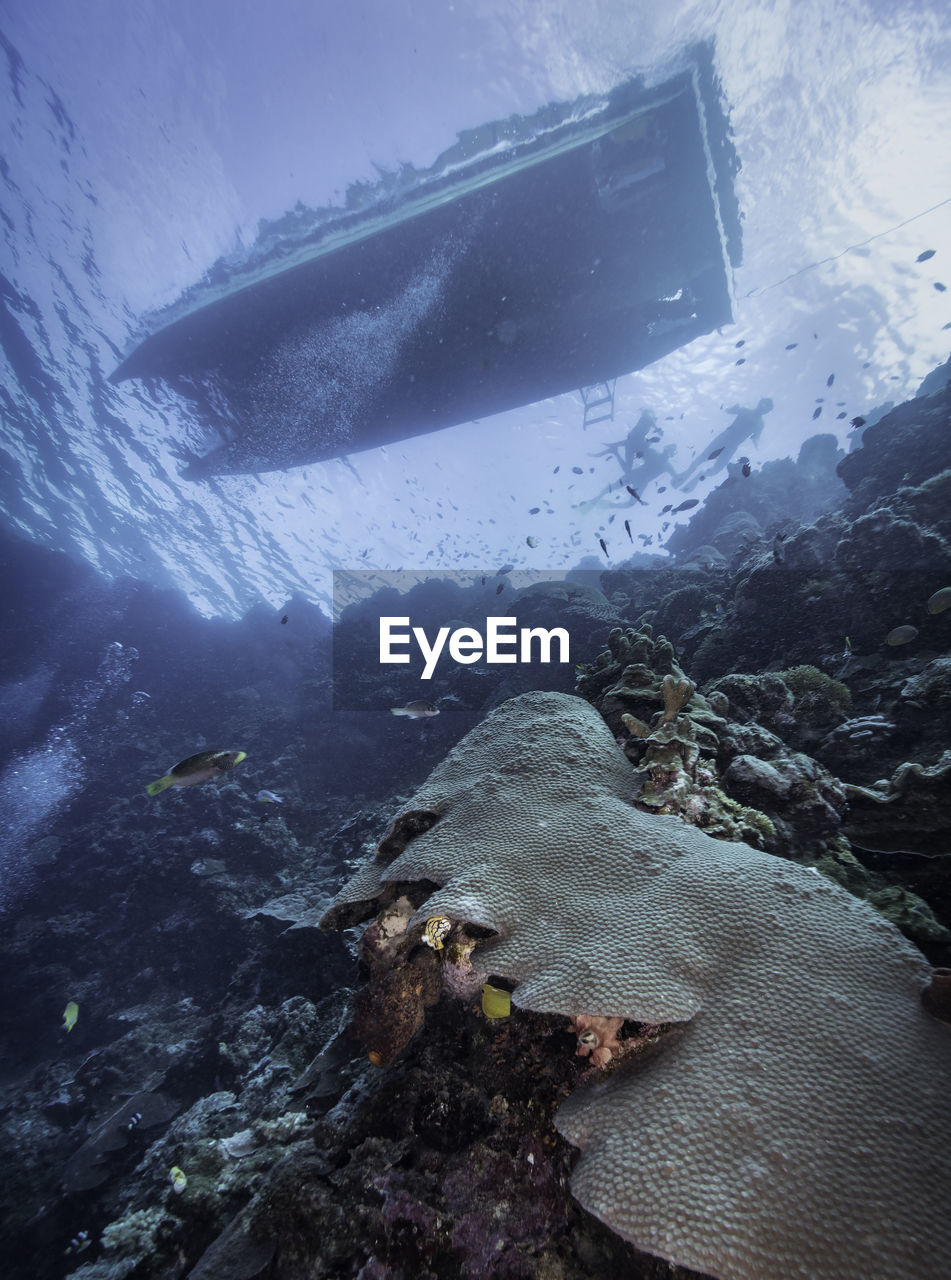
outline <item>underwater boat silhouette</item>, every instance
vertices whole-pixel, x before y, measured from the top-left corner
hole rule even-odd
[[[468,131],[425,172],[411,168],[349,189],[344,207],[294,211],[263,227],[257,243],[242,258],[222,260],[175,304],[146,318],[140,335],[110,379],[160,379],[182,394],[221,443],[185,467],[186,476],[281,469],[353,453],[580,389],[585,392],[585,424],[613,409],[612,381],[733,320],[732,268],[740,259],[740,225],[733,185],[737,165],[707,44],[692,47],[678,70],[654,86],[632,79],[602,97],[588,97]]]

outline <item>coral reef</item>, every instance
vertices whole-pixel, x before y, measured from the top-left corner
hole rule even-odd
[[[375,1066],[387,1067],[423,1025],[426,1007],[435,1003],[441,989],[438,962],[432,954],[419,949],[407,962],[381,975],[378,980],[361,991],[357,999],[354,1028],[367,1048],[369,1058]]]
[[[569,1030],[577,1036],[578,1046],[576,1053],[580,1056],[589,1058],[592,1065],[598,1067],[606,1066],[623,1052],[623,1043],[616,1037],[625,1020],[621,1017],[603,1017],[578,1013],[569,1021]]]
[[[903,762],[889,779],[880,780],[869,787],[845,784],[850,807],[844,830],[850,839],[862,849],[876,851],[898,851],[913,850],[926,855],[940,855],[948,853],[949,812],[951,806],[951,750],[947,750],[930,768],[915,762]]]
[[[838,464],[837,472],[851,493],[847,510],[851,513],[867,508],[876,499],[889,497],[904,486],[920,486],[932,483],[935,475],[951,467],[951,439],[946,428],[951,414],[951,392],[945,384],[929,396],[918,397],[895,407],[863,431],[862,448],[851,453]]]
[[[654,641],[650,625],[638,629],[614,629],[608,636],[609,647],[578,681],[578,689],[589,695],[616,733],[625,753],[636,767],[634,802],[638,808],[659,814],[674,814],[719,838],[748,841],[755,847],[805,853],[790,837],[777,844],[776,820],[744,793],[741,785],[734,790],[722,779],[719,761],[729,761],[717,735],[727,727],[722,714],[730,704],[722,691],[711,689],[709,698],[698,691],[674,660],[672,645],[663,636]],[[792,705],[788,690],[782,685],[785,700]],[[795,796],[799,802],[805,793],[801,787]],[[768,797],[776,810],[776,796]]]
[[[808,1267],[810,1275],[941,1276],[950,1242],[941,1198],[951,1141],[951,1109],[937,1081],[951,1064],[951,1040],[920,1002],[930,968],[892,925],[821,876],[738,844],[714,840],[674,818],[651,818],[630,806],[631,769],[594,711],[578,699],[530,693],[505,704],[463,740],[404,810],[406,820],[427,812],[439,819],[395,853],[392,841],[339,894],[324,923],[339,926],[364,914],[368,903],[413,885],[438,885],[415,912],[415,924],[437,913],[496,932],[477,952],[482,966],[514,982],[513,1005],[533,1011],[688,1024],[683,1036],[643,1074],[616,1073],[604,1091],[575,1093],[556,1118],[559,1128],[583,1152],[571,1188],[584,1205],[641,1248],[719,1277],[783,1277]],[[880,1026],[885,1015],[892,1029],[885,1064]],[[875,1162],[852,1160],[853,1150],[875,1149]],[[770,1195],[758,1194],[768,1167]]]
[[[662,1138],[686,1122],[705,1132],[696,1109],[663,1113],[665,1082],[721,1022],[735,1037],[711,1051],[711,1096],[734,1065],[751,1093],[724,1099],[725,1150],[734,1133],[757,1135],[763,1089],[787,1060],[744,1037],[788,1031],[770,1012],[771,993],[743,1008],[657,1024],[598,1007],[542,1014],[519,1004],[527,978],[495,972],[491,929],[474,921],[480,887],[474,866],[440,951],[427,947],[416,911],[453,876],[403,885],[361,937],[316,928],[335,892],[377,845],[387,866],[456,820],[450,812],[405,811],[409,797],[456,740],[518,686],[485,666],[447,673],[444,714],[421,725],[384,715],[408,696],[375,662],[374,620],[400,597],[391,591],[336,624],[336,659],[369,710],[330,711],[330,623],[300,597],[231,625],[196,617],[181,598],[134,583],[104,584],[67,562],[1,535],[8,598],[19,602],[3,656],[6,761],[42,747],[70,715],[83,787],[26,838],[12,873],[15,903],[0,919],[5,1076],[0,1083],[0,1154],[9,1173],[0,1200],[5,1275],[32,1280],[267,1276],[274,1280],[467,1276],[683,1278],[686,1271],[640,1251],[584,1211],[568,1189],[577,1154],[554,1120],[585,1147],[576,1184],[597,1201],[586,1167],[610,1169],[613,1116],[629,1114],[630,1097],[653,1098]],[[523,591],[428,581],[412,597],[421,622],[474,621],[506,609],[527,623],[571,628],[573,661],[559,675],[604,712],[628,781],[620,812],[603,806],[604,773],[584,794],[579,829],[603,818],[596,841],[574,858],[583,881],[542,910],[544,963],[564,969],[583,953],[594,981],[624,966],[667,875],[659,869],[633,907],[616,893],[620,864],[601,874],[588,856],[616,848],[629,822],[720,837],[713,869],[748,845],[775,855],[776,878],[808,876],[805,904],[842,901],[837,885],[919,944],[935,968],[921,998],[935,1017],[949,1019],[951,610],[938,608],[951,589],[951,407],[945,371],[919,400],[868,417],[837,477],[835,440],[818,436],[793,459],[730,475],[667,540],[668,552]],[[696,985],[724,964],[703,928],[740,949],[760,934],[762,903],[741,870],[742,918],[692,923],[695,902],[711,913],[709,882],[677,882],[675,921],[647,944]],[[516,773],[492,769],[485,803],[515,817],[510,789],[537,764],[582,780],[596,732],[572,741],[549,713]],[[150,800],[140,788],[177,758],[224,741],[249,750],[239,779]],[[668,1172],[655,1133],[644,1131],[630,1163],[644,1172],[640,1197],[668,1202]],[[796,1116],[837,1077],[822,1064],[836,1037],[817,1046],[790,1109]],[[784,1175],[777,1141],[761,1163],[769,1181],[748,1183],[750,1205],[772,1203]],[[886,1077],[906,1036],[902,1013],[874,1049]],[[788,1201],[834,1175],[839,1153],[812,1161]],[[516,990],[506,1018],[483,1013],[482,986]],[[556,804],[536,821],[548,849],[567,836]],[[693,1144],[676,1166],[718,1168],[722,1153]],[[517,858],[502,887],[518,879],[518,844],[507,829],[490,855]],[[849,1254],[842,1273],[879,1277],[875,1260]],[[664,1251],[653,1214],[636,1238]],[[611,891],[605,918],[589,916],[603,882]],[[871,963],[854,995],[860,1006],[877,980]],[[256,804],[258,787],[284,795],[283,806]],[[900,648],[885,642],[896,627],[917,633]],[[61,1026],[67,1000],[79,1008],[72,1031]],[[800,1249],[787,1274],[813,1269]],[[822,1023],[803,1027],[803,1052]],[[919,1222],[924,1245],[941,1239]]]
[[[841,721],[851,708],[852,702],[851,693],[847,686],[811,665],[804,664],[778,672],[779,676],[793,695],[792,715],[802,742],[807,743],[816,741],[817,737]]]

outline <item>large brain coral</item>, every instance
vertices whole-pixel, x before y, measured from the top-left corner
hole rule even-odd
[[[461,741],[394,822],[375,856],[333,903],[324,923],[350,921],[392,886],[425,880],[438,886],[416,913],[415,922],[437,914],[487,927],[498,935],[476,948],[479,966],[514,981],[513,1004],[542,1012],[686,1024],[672,1046],[637,1072],[621,1062],[608,1081],[577,1091],[560,1109],[557,1126],[582,1151],[571,1186],[583,1206],[642,1249],[725,1280],[908,1280],[946,1280],[951,1256],[951,1219],[945,1202],[951,1181],[951,1030],[930,1016],[919,998],[931,974],[922,956],[870,907],[815,873],[740,844],[717,841],[676,818],[646,815],[631,807],[632,771],[597,712],[577,697],[532,693],[508,701]]]

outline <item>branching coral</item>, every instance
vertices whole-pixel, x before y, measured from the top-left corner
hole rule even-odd
[[[683,678],[678,681],[672,674],[666,674],[662,683],[662,694],[664,705],[662,724],[667,724],[675,720],[678,714],[687,703],[695,690],[695,685],[690,680]]]
[[[603,711],[627,702],[656,698],[658,685],[664,709],[653,714],[654,728],[627,711],[620,715],[621,726],[631,737],[617,739],[636,768],[635,803],[641,808],[660,814],[677,814],[686,821],[727,839],[741,839],[763,848],[775,837],[775,829],[768,816],[730,799],[719,786],[716,758],[719,746],[716,728],[724,723],[705,698],[698,696],[695,714],[683,711],[696,693],[695,685],[687,677],[669,672],[661,679],[646,666],[625,668],[624,679],[644,681],[637,690],[625,685],[610,688],[601,702]],[[652,657],[656,650],[646,630],[628,633],[625,643]],[[659,650],[662,665],[670,659],[665,646]]]

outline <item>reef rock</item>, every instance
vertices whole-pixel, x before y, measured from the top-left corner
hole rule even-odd
[[[892,494],[902,485],[921,485],[943,469],[951,467],[951,390],[946,383],[929,396],[916,398],[898,405],[864,430],[861,448],[849,454],[839,462],[836,470],[852,494],[851,511],[861,510],[876,498]]]

